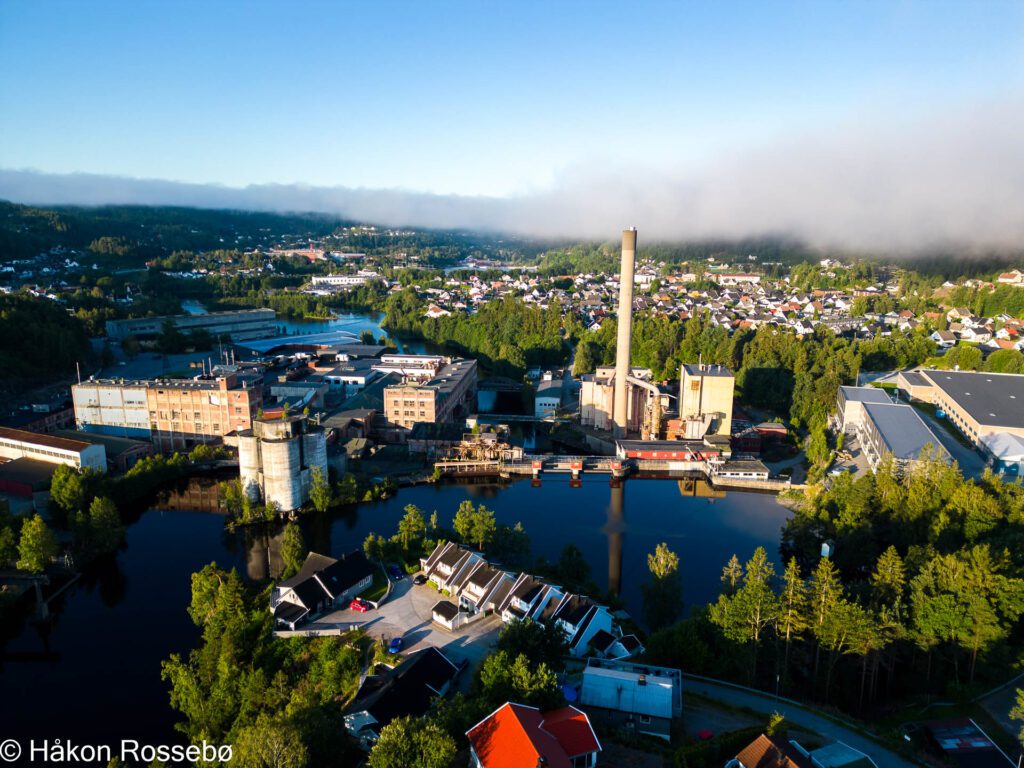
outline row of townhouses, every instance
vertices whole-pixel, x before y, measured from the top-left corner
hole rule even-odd
[[[577,657],[585,656],[588,652],[626,657],[642,652],[643,647],[633,635],[622,636],[609,609],[587,597],[569,592],[556,585],[526,573],[514,574],[491,565],[481,554],[453,542],[442,542],[428,556],[420,560],[423,575],[446,596],[433,607],[433,622],[449,630],[488,615],[497,615],[505,624],[518,619],[550,622],[565,634],[570,654]]]

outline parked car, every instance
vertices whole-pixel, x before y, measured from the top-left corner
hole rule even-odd
[[[417,574],[412,581],[416,585],[422,585],[427,582],[427,578],[422,574]]]
[[[388,654],[398,654],[402,650],[403,644],[403,639],[400,637],[394,637],[390,642],[388,649]]]
[[[370,608],[369,604],[365,601],[360,598],[355,598],[350,602],[349,607],[351,610],[359,612],[367,612]]]
[[[403,579],[405,575],[398,565],[393,563],[388,565],[388,572],[392,579],[399,581]]]

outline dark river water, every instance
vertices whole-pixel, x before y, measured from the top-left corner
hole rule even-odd
[[[16,736],[117,744],[122,737],[163,744],[176,739],[171,730],[175,721],[159,671],[160,661],[173,652],[186,653],[199,637],[185,610],[190,598],[190,575],[212,560],[254,579],[267,578],[279,566],[278,537],[252,531],[227,533],[221,515],[187,509],[204,506],[211,498],[193,487],[188,493],[165,499],[128,528],[126,546],[108,563],[93,570],[58,599],[49,624],[6,628],[0,676],[0,739]],[[302,518],[310,547],[334,555],[359,547],[369,532],[392,535],[406,504],[416,504],[429,513],[437,509],[442,523],[449,525],[460,502],[467,497],[494,510],[500,523],[522,522],[530,538],[533,555],[555,559],[568,541],[579,546],[591,568],[593,579],[602,589],[616,586],[628,610],[638,614],[641,608],[640,586],[647,578],[646,555],[662,540],[679,555],[687,605],[711,601],[718,592],[720,569],[734,552],[744,561],[761,544],[776,561],[780,529],[789,513],[769,495],[733,493],[710,499],[705,484],[671,480],[630,480],[613,489],[606,476],[585,476],[581,487],[572,488],[566,475],[546,477],[538,488],[527,480],[503,485],[447,485],[406,488],[387,501],[361,505],[346,513]]]

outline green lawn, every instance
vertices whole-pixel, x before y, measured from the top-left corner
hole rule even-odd
[[[381,568],[377,567],[374,572],[374,576],[373,583],[360,595],[363,599],[376,602],[382,598],[388,586],[388,578],[384,573]]]

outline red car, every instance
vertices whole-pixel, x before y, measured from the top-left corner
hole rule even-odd
[[[354,611],[363,612],[367,612],[370,608],[369,604],[360,598],[356,598],[351,601],[349,608]]]

